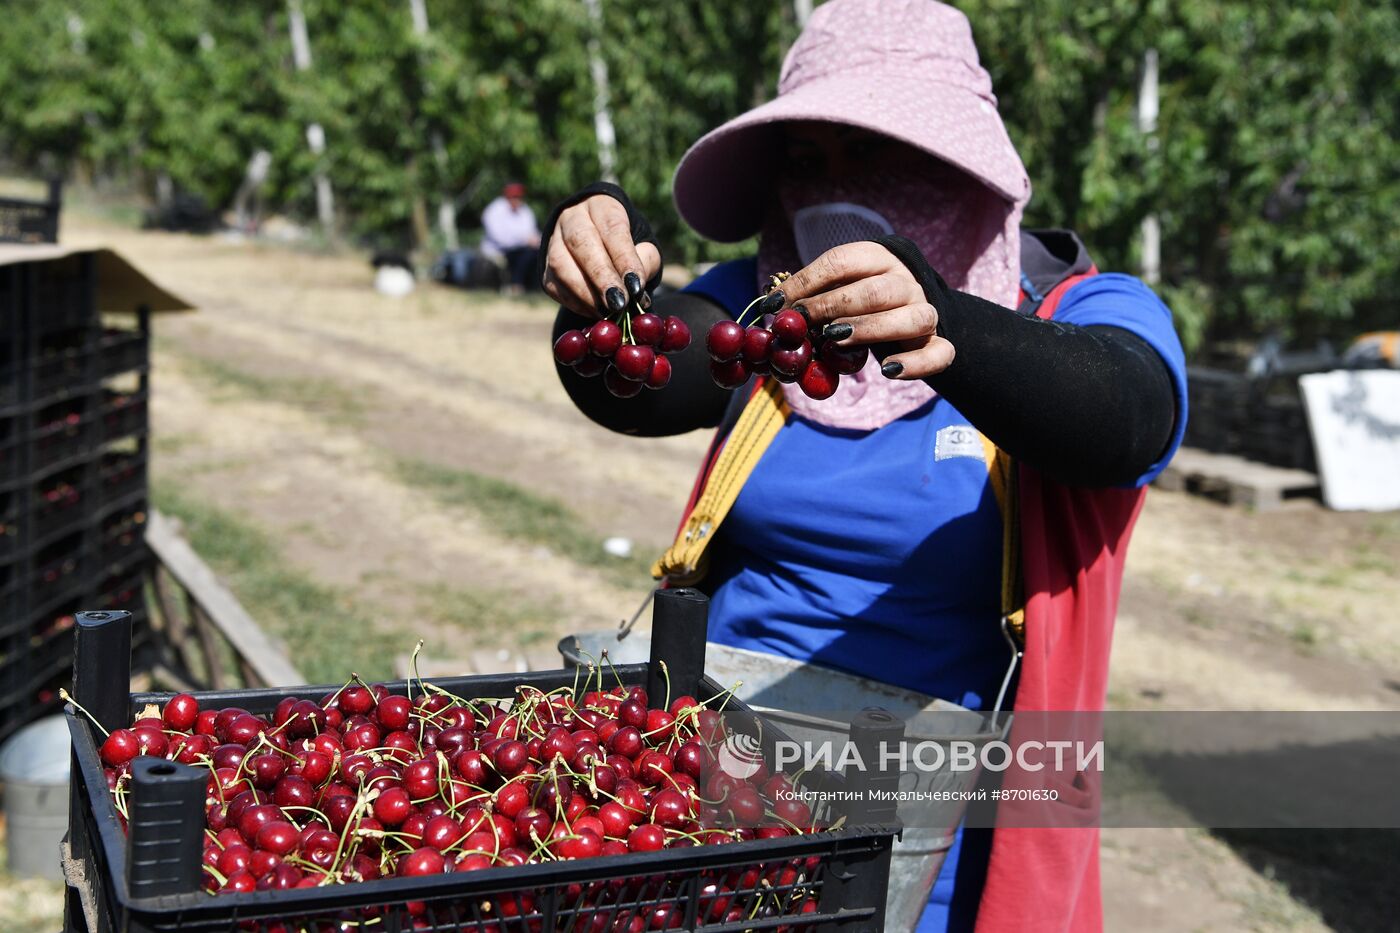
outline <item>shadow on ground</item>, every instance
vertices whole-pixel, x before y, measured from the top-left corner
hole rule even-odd
[[[1395,885],[1395,872],[1400,863],[1400,830],[1236,830],[1216,830],[1214,835],[1232,847],[1256,872],[1285,886],[1292,898],[1313,908],[1336,933],[1371,933],[1395,928],[1400,919],[1400,886]]]

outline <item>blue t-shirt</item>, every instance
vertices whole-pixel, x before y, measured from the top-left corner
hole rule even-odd
[[[709,638],[717,642],[810,661],[981,709],[992,706],[1010,658],[999,627],[1002,523],[978,433],[950,403],[940,397],[877,431],[835,430],[794,415],[764,453],[723,524],[712,551]],[[1082,326],[1112,325],[1137,334],[1162,355],[1175,385],[1178,416],[1167,452],[1134,483],[1139,486],[1150,482],[1168,463],[1184,432],[1186,413],[1185,359],[1167,307],[1134,277],[1107,272],[1075,284],[1062,299],[1054,320]],[[718,265],[685,289],[704,294],[736,315],[756,294],[756,262],[750,259]],[[941,874],[919,931],[946,929],[953,879],[980,890],[986,855],[958,870],[962,833]]]
[[[835,430],[794,415],[762,456],[721,528],[712,553],[711,640],[827,665],[978,708],[991,706],[1009,658],[998,624],[1002,525],[978,434],[948,401],[939,398],[876,431]],[[1171,458],[1184,432],[1186,399],[1184,355],[1166,306],[1140,280],[1107,272],[1082,281],[1066,292],[1054,319],[1077,325],[1114,325],[1139,335],[1163,356],[1175,384],[1179,414],[1168,450],[1135,484],[1149,483]],[[718,265],[688,286],[736,314],[756,293],[756,264],[751,258]]]

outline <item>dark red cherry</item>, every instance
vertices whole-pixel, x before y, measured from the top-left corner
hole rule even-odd
[[[669,384],[672,373],[672,365],[669,359],[663,354],[657,354],[654,358],[649,372],[645,381],[645,387],[658,390],[664,388]]]
[[[596,356],[610,359],[622,345],[623,332],[619,326],[607,320],[599,320],[588,330],[587,338],[591,352]]]
[[[774,319],[771,330],[781,345],[787,348],[795,348],[807,339],[807,320],[799,313],[791,308],[778,312]]]
[[[775,374],[790,377],[793,381],[800,376],[812,358],[812,349],[810,343],[805,341],[793,348],[778,346],[773,349],[770,355],[770,364]]]
[[[563,333],[554,344],[554,354],[556,361],[563,365],[573,366],[589,354],[590,348],[588,337],[581,331],[574,328]]]
[[[664,333],[660,348],[665,353],[677,352],[686,348],[691,342],[691,333],[687,324],[680,317],[668,316],[664,322]]]
[[[869,349],[865,346],[843,348],[827,341],[819,355],[820,359],[840,375],[851,375],[860,371],[866,364],[869,354]]]
[[[604,374],[604,385],[613,396],[620,398],[629,398],[634,397],[640,393],[643,387],[641,382],[631,380],[622,374],[615,365],[609,365]]]
[[[661,347],[665,333],[665,325],[663,319],[657,315],[648,312],[634,316],[630,323],[633,338],[637,343],[653,347]]]
[[[741,360],[736,359],[725,362],[711,361],[709,369],[713,381],[722,388],[733,389],[743,386],[749,379],[750,371]]]
[[[821,400],[829,398],[835,393],[841,377],[824,362],[820,360],[812,360],[807,366],[800,377],[798,383],[805,394],[814,399]]]
[[[650,372],[655,355],[654,350],[648,345],[628,345],[619,348],[613,359],[613,364],[624,378],[640,383],[646,379]]]
[[[745,332],[744,328],[734,321],[721,321],[713,324],[707,335],[707,350],[712,359],[719,362],[727,362],[735,359],[741,354]]]

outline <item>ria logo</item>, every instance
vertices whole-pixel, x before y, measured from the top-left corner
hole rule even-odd
[[[749,735],[738,733],[731,733],[725,740],[718,753],[717,758],[720,769],[727,775],[738,780],[747,780],[757,773],[763,765],[763,757],[758,739]]]

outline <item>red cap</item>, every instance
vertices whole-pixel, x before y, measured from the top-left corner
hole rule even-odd
[[[526,187],[521,183],[516,182],[506,183],[503,189],[504,196],[511,198],[523,198],[526,193]]]

